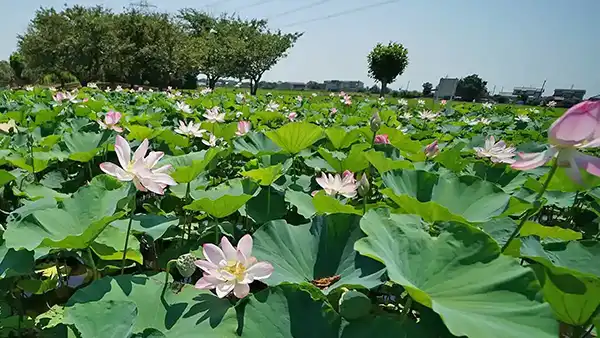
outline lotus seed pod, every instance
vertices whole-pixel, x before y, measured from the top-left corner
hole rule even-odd
[[[184,254],[178,257],[176,261],[176,266],[179,272],[182,276],[186,278],[191,276],[195,271],[196,267],[194,263],[196,259],[193,255],[188,253],[189,254]]]

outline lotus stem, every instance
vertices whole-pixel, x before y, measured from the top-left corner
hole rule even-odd
[[[185,223],[184,228],[183,230],[185,235],[185,233],[187,227],[188,242],[191,241],[191,221],[189,215],[189,211],[184,211]],[[186,186],[185,199],[185,204],[189,204],[190,200],[190,196],[191,186],[189,181]],[[182,236],[183,238],[183,233]]]
[[[86,250],[87,256],[88,254],[88,259],[92,268],[92,280],[94,281],[97,279],[98,275],[98,273],[96,265],[90,248],[88,247]]]
[[[32,173],[34,178],[34,182],[38,182],[37,181],[35,170],[35,162],[33,150],[33,137],[30,135],[28,138],[29,149],[31,160]]]
[[[126,235],[125,242],[122,259],[121,274],[122,276],[124,273],[126,259],[126,256],[128,247],[128,243],[131,230],[132,223],[135,211],[136,205],[136,194],[135,192],[132,198],[132,203],[129,222],[128,225]]]
[[[541,189],[536,196],[534,203],[534,207],[529,209],[525,214],[521,220],[517,227],[510,236],[506,243],[501,247],[501,253],[504,253],[510,244],[512,240],[517,237],[521,229],[527,220],[534,214],[536,210],[539,205],[541,199],[557,169],[558,165],[557,161],[554,161],[549,173]]]
[[[413,301],[409,294],[408,296],[407,294],[407,299],[405,304],[404,305],[402,313],[401,311],[401,316],[400,321],[403,322],[407,318],[408,314],[410,311],[412,304]]]
[[[162,292],[162,296],[163,295],[166,290],[168,284],[169,276],[172,265],[176,263],[176,259],[172,259],[167,262],[165,272],[165,280]]]
[[[269,185],[267,189],[267,217],[271,216],[270,215],[271,207],[271,195],[270,197],[271,190],[271,186]]]

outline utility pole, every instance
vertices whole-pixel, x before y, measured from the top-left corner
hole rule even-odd
[[[150,8],[156,8],[156,6],[150,3],[146,0],[141,0],[137,2],[130,2],[129,6],[132,8],[138,9],[141,12],[148,12]]]

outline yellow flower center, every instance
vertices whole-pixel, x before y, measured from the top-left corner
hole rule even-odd
[[[229,264],[223,269],[223,270],[228,272],[235,276],[236,280],[240,281],[244,279],[246,272],[246,267],[242,264],[240,262],[232,261],[227,263]]]

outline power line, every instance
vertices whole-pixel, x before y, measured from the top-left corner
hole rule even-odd
[[[254,7],[271,2],[275,1],[273,0],[261,0],[263,1],[258,1],[247,5],[239,8],[234,12],[238,12],[239,10],[246,9],[253,7]]]
[[[296,12],[312,8],[323,4],[332,0],[321,0],[302,6],[298,7],[294,9],[279,13],[275,15],[268,19],[276,19],[282,16],[295,13]]]
[[[228,2],[230,2],[233,0],[219,0],[209,3],[203,7],[206,8],[211,7],[215,5],[221,5]]]
[[[299,21],[284,25],[278,27],[282,28],[285,27],[294,26],[300,24],[308,23],[318,21],[329,19],[349,14],[363,10],[372,8],[389,4],[400,1],[401,0],[389,0],[365,6],[355,8],[321,17],[319,17],[307,20]]]

